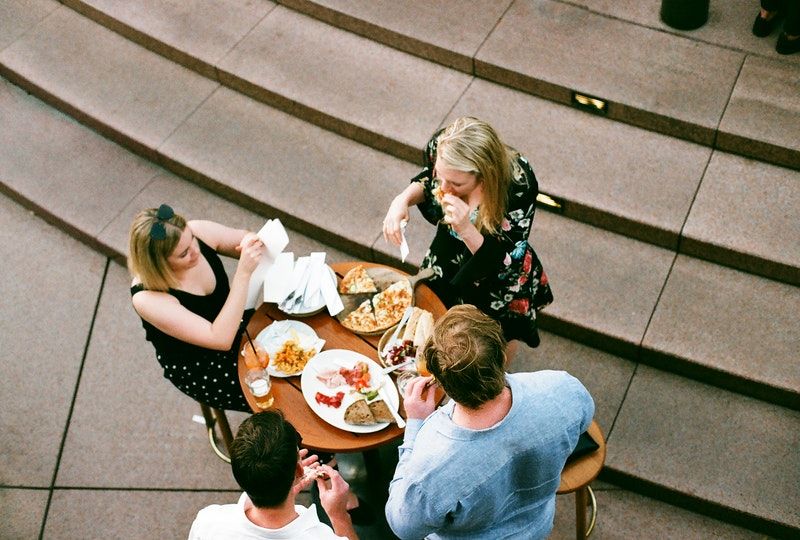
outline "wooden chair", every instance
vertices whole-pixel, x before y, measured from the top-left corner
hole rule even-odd
[[[212,449],[218,457],[227,463],[231,463],[230,456],[231,445],[233,441],[233,435],[226,416],[224,410],[216,409],[200,403],[201,408],[205,421],[208,432],[209,440]],[[214,428],[215,423],[219,426],[219,430],[224,444],[227,451],[227,455],[220,450],[217,444]]]
[[[599,425],[593,420],[587,431],[599,445],[599,449],[580,457],[566,464],[562,472],[560,485],[557,494],[575,493],[576,529],[576,540],[582,540],[591,534],[596,523],[597,505],[593,491],[589,485],[599,474],[604,464],[606,453],[606,443]],[[591,517],[587,527],[586,514],[586,508],[591,503]]]

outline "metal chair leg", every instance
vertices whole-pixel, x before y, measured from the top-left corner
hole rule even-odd
[[[227,449],[231,446],[227,438],[232,441],[231,431],[224,412],[214,409],[200,402],[201,409],[205,420],[210,444],[214,452],[219,458],[227,463],[231,463],[231,459],[218,448],[214,432],[214,425],[219,419],[220,429]],[[216,417],[212,411],[219,413]]]
[[[586,485],[586,488],[590,497],[591,509],[591,516],[589,525],[586,531],[586,537],[589,537],[593,531],[596,523],[597,511],[597,503],[595,495],[591,487]]]
[[[586,533],[586,518],[587,494],[586,487],[580,487],[575,493],[576,530],[576,540],[584,540]]]
[[[216,418],[220,433],[222,436],[228,455],[230,456],[233,439],[233,435],[224,410],[213,408],[211,409]]]
[[[589,537],[593,531],[596,523],[597,511],[597,507],[596,498],[593,491],[590,486],[587,485],[575,491],[576,529],[576,540],[582,540]],[[588,526],[586,522],[586,507],[591,505],[591,515]]]

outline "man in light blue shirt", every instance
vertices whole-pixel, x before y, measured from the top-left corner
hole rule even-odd
[[[436,325],[422,353],[428,369],[452,400],[447,405],[435,411],[434,391],[426,389],[431,378],[423,377],[412,380],[405,390],[404,401],[408,422],[386,508],[387,520],[395,534],[403,539],[433,539],[466,538],[499,540],[503,538],[526,539],[546,538],[552,530],[556,495],[565,461],[592,420],[595,405],[588,392],[578,380],[563,371],[506,374],[504,368],[506,344],[500,326],[472,305],[454,306]]]

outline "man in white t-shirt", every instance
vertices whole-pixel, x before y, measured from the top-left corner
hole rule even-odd
[[[346,507],[350,495],[349,486],[337,471],[326,465],[318,465],[316,456],[306,457],[307,450],[298,448],[299,437],[294,427],[276,409],[254,414],[241,424],[231,448],[232,472],[244,492],[236,504],[212,505],[201,510],[194,521],[189,534],[189,540],[264,539],[299,540],[358,539]],[[296,496],[315,481],[319,489],[320,502],[330,519],[333,529],[319,521],[315,506],[294,505]]]

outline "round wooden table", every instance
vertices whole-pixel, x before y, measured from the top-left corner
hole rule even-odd
[[[334,427],[323,420],[309,407],[302,393],[299,376],[284,378],[272,377],[274,402],[273,407],[281,410],[288,421],[292,423],[302,437],[302,446],[312,451],[336,453],[362,452],[375,449],[401,437],[404,432],[395,423],[375,433],[354,433]],[[378,363],[377,347],[380,336],[363,336],[355,334],[341,325],[337,319],[324,310],[315,315],[298,319],[312,327],[320,338],[326,340],[324,349],[345,349],[360,353]],[[262,329],[274,321],[295,318],[280,311],[275,304],[263,304],[252,317],[247,327],[249,335],[254,339]],[[429,287],[422,283],[415,288],[415,305],[431,312],[436,320],[446,312],[446,308]],[[248,368],[240,354],[238,368],[239,380],[248,403],[254,412],[260,412],[244,380]],[[368,267],[380,267],[384,265],[361,262],[332,263],[331,267],[339,278],[358,263]],[[247,342],[247,337],[243,336],[239,351]],[[437,398],[442,400],[443,393]]]

